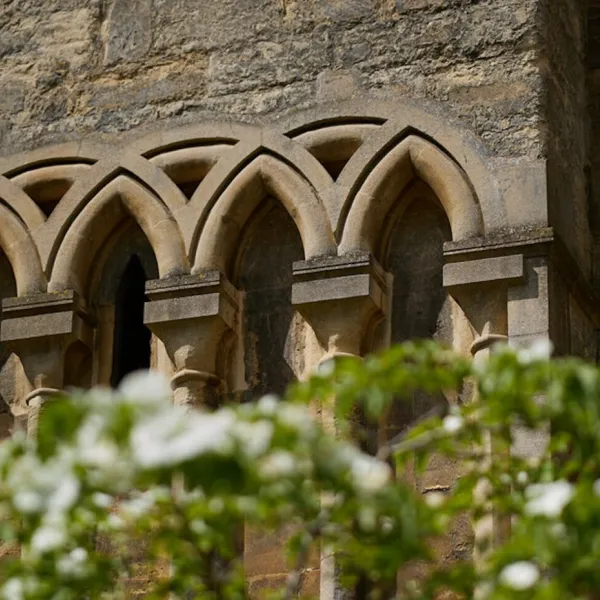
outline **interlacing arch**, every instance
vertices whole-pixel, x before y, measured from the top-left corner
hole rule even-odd
[[[505,208],[479,142],[467,133],[413,107],[373,102],[361,107],[350,104],[298,113],[271,126],[215,122],[160,132],[110,148],[83,143],[71,143],[0,159],[0,188],[2,224],[0,242],[15,271],[19,296],[44,290],[48,279],[50,291],[66,289],[85,290],[89,268],[105,240],[129,217],[138,223],[153,249],[161,278],[209,269],[227,271],[240,243],[242,230],[267,195],[279,201],[293,219],[300,234],[306,259],[374,249],[386,225],[386,219],[403,191],[420,180],[432,190],[447,214],[454,241],[485,235],[506,226]]]

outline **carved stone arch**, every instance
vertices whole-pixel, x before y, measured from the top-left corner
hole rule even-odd
[[[10,180],[27,194],[35,203],[38,208],[47,216],[51,213],[60,200],[77,180],[81,178],[91,169],[91,165],[86,163],[54,164],[31,169],[16,175]]]
[[[0,176],[0,198],[18,215],[29,231],[34,231],[45,222],[45,215],[30,197],[16,184],[7,178]]]
[[[420,179],[429,185],[443,206],[449,220],[454,240],[463,240],[483,235],[484,231],[480,208],[475,195],[463,171],[443,152],[436,145],[416,136],[409,136],[385,154],[363,179],[362,183],[348,198],[347,216],[343,225],[340,253],[359,251],[373,251],[385,223],[386,216],[401,193],[414,179]]]
[[[91,270],[85,295],[94,307],[113,303],[117,287],[122,278],[130,258],[135,254],[140,261],[147,280],[153,280],[159,278],[159,271],[154,251],[147,237],[136,221],[130,216],[118,225],[109,235],[97,253],[95,262]]]
[[[171,215],[175,216],[176,210],[185,204],[185,197],[173,182],[159,169],[143,158],[132,154],[114,156],[98,163],[76,181],[61,200],[36,236],[45,269],[50,271],[56,259],[58,249],[62,243],[68,229],[93,198],[111,184],[117,177],[122,176],[137,180],[159,198]]]
[[[103,242],[128,214],[139,224],[153,248],[157,261],[160,277],[189,272],[189,267],[179,229],[171,214],[157,196],[141,184],[126,176],[120,175],[98,193],[79,214],[68,230],[58,250],[52,271],[49,287],[51,291],[66,289],[73,289],[81,293],[84,289],[91,264]]]
[[[92,165],[115,149],[94,142],[86,141],[78,141],[47,146],[0,158],[0,173],[6,177],[11,178],[23,172],[51,165],[81,163]]]
[[[46,291],[46,284],[38,254],[32,239],[25,226],[15,213],[0,201],[0,246],[6,255],[12,267],[16,283],[18,297]]]
[[[127,145],[126,151],[138,154],[149,159],[166,152],[178,149],[200,145],[225,144],[234,145],[241,141],[256,141],[261,139],[262,132],[260,127],[245,123],[228,121],[214,121],[179,127],[146,135],[134,141]]]
[[[303,111],[295,111],[286,118],[278,119],[277,130],[292,138],[308,130],[351,122],[380,124],[379,130],[372,133],[351,158],[337,180],[338,192],[347,196],[340,203],[340,213],[336,216],[334,228],[339,237],[347,214],[347,197],[362,182],[356,179],[358,174],[368,173],[375,163],[394,146],[408,135],[414,134],[429,140],[434,140],[465,174],[473,189],[480,205],[486,234],[508,227],[507,212],[495,174],[489,165],[488,153],[482,141],[473,133],[448,117],[446,107],[432,102],[417,104],[397,98],[393,102],[370,97],[367,101],[356,101],[352,100],[331,105],[319,105]]]
[[[324,203],[307,180],[291,166],[272,156],[264,154],[256,158],[239,172],[219,197],[209,214],[201,230],[195,255],[194,271],[198,272],[207,269],[219,269],[226,273],[236,248],[241,231],[251,215],[266,196],[270,195],[278,199],[293,219],[300,234],[306,259],[336,253],[336,246]]]
[[[373,123],[362,123],[345,123],[320,126],[302,131],[291,136],[294,141],[300,144],[310,152],[327,170],[330,175],[335,179],[339,176],[347,162],[364,142],[367,138],[379,129],[380,125]]]
[[[248,136],[237,144],[221,157],[197,188],[186,207],[179,212],[179,220],[183,229],[191,222],[197,223],[192,236],[192,256],[197,245],[201,230],[211,211],[221,196],[243,171],[248,168],[254,169],[253,162],[265,156],[269,157],[265,163],[279,162],[283,165],[290,165],[291,169],[313,189],[312,195],[316,194],[325,208],[328,221],[332,224],[332,219],[339,211],[336,194],[332,187],[332,179],[323,166],[308,150],[280,134],[265,129],[260,136],[256,135]],[[186,229],[186,239],[189,234]]]

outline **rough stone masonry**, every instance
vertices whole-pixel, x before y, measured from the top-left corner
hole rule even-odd
[[[175,403],[207,407],[283,390],[292,379],[306,376],[324,361],[341,354],[363,355],[401,340],[435,337],[476,356],[498,343],[524,344],[539,336],[551,338],[557,352],[598,360],[600,209],[600,2],[596,0],[44,0],[1,0],[0,11],[0,389],[2,435],[24,426],[32,436],[43,405],[68,386],[114,385],[132,368],[152,366],[171,375]],[[241,545],[251,592],[258,594],[286,578],[280,535],[266,537],[248,530]],[[411,404],[395,406],[370,443],[390,438],[441,399],[416,394]],[[474,537],[487,533],[461,522],[438,550],[442,561],[469,557]],[[335,597],[335,565],[316,554],[305,581],[306,592]],[[434,462],[414,484],[424,493],[450,487],[457,467]],[[140,593],[154,572],[144,567],[131,586]],[[518,452],[538,452],[540,439],[524,438]],[[137,549],[131,559],[143,565],[143,551]]]

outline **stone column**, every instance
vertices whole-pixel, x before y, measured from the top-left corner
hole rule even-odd
[[[478,259],[477,252],[468,252],[446,253],[447,262],[444,267],[444,286],[463,310],[475,333],[475,339],[471,347],[471,352],[475,361],[486,360],[494,345],[508,342],[508,314],[507,309],[508,291],[511,286],[521,284],[525,278],[523,254],[513,254]],[[480,563],[484,561],[488,551],[502,542],[509,535],[510,525],[508,519],[500,519],[491,512],[474,524],[475,542],[475,560]],[[500,447],[489,435],[484,450],[486,463],[492,460],[494,455],[500,452],[510,452],[509,448]],[[486,501],[488,487],[483,483],[475,492],[482,503]]]
[[[294,281],[292,291],[292,303],[312,328],[323,352],[317,367],[337,357],[351,356],[361,357],[365,350],[365,345],[377,322],[383,318],[387,301],[387,289],[384,271],[370,254],[361,254],[298,262],[294,264]],[[342,596],[338,580],[335,556],[322,549],[320,564],[320,584],[319,597],[323,600],[340,600]],[[335,430],[334,416],[329,414],[329,422],[324,424]],[[343,597],[353,597],[349,594]]]
[[[146,293],[149,300],[145,307],[145,324],[163,343],[175,370],[171,383],[174,393],[174,404],[189,407],[214,406],[223,387],[223,371],[229,347],[228,339],[233,335],[238,311],[238,293],[221,272],[214,271],[204,273],[151,281],[146,284]]]
[[[66,291],[50,294],[38,294],[30,296],[5,299],[2,304],[2,321],[0,327],[0,340],[8,346],[19,358],[32,389],[24,400],[28,407],[28,419],[27,432],[30,437],[36,437],[41,412],[46,402],[62,394],[65,372],[65,359],[67,351],[74,344],[79,344],[89,350],[92,346],[92,327],[82,299],[72,291]]]

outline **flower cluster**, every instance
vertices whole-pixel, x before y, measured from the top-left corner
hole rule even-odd
[[[226,552],[215,539],[217,528],[250,521],[275,526],[279,518],[314,517],[324,492],[336,493],[337,508],[369,503],[377,521],[389,517],[378,510],[375,497],[392,481],[389,465],[365,454],[353,446],[326,434],[305,405],[286,402],[269,395],[254,403],[212,411],[188,411],[172,404],[167,380],[155,372],[138,372],[126,377],[117,391],[100,389],[52,404],[45,411],[37,444],[18,435],[3,444],[0,459],[0,513],[14,522],[12,535],[22,548],[22,559],[9,568],[0,594],[7,600],[44,597],[44,590],[54,589],[52,597],[76,598],[77,590],[94,588],[100,566],[115,576],[124,565],[101,554],[92,542],[96,531],[109,536],[148,531],[164,538],[166,547],[187,531],[199,548],[213,545]],[[60,421],[63,439],[52,437]],[[182,523],[172,519],[175,513],[183,516]],[[101,585],[113,585],[108,577]],[[173,561],[179,549],[174,546]]]

